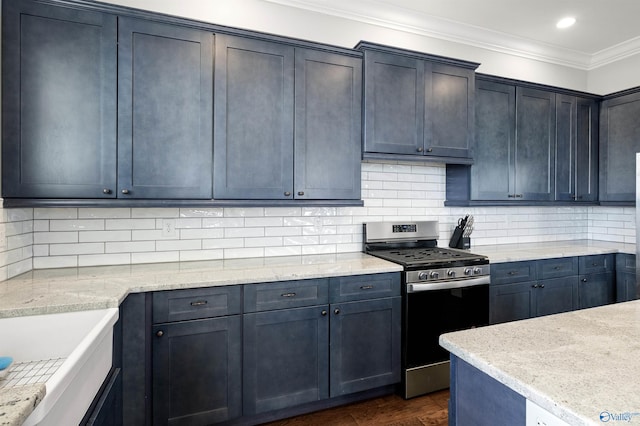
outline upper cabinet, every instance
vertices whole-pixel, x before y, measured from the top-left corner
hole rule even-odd
[[[356,48],[364,52],[364,157],[409,160],[428,160],[451,163],[468,164],[472,162],[473,151],[475,69],[479,64],[402,50],[365,42],[361,42]]]
[[[569,95],[559,94],[556,97],[556,157],[555,180],[555,200],[560,201],[593,202],[598,200],[598,132],[599,112],[598,101]]]
[[[602,103],[600,125],[600,202],[620,202],[625,204],[634,205],[636,197],[636,186],[635,153],[640,152],[640,128],[638,118],[640,114],[640,92],[634,91],[606,98]]]
[[[217,36],[216,41],[214,148],[214,199],[323,200],[360,199],[361,83],[361,59],[357,57],[232,36]]]
[[[550,92],[489,81],[477,80],[476,112],[476,135],[477,153],[474,164],[471,168],[471,200],[543,200],[547,201],[553,199],[555,144],[555,94]]]
[[[210,199],[212,191],[212,34],[179,26],[125,18],[117,18],[113,15],[39,4],[28,1],[4,2],[3,55],[3,111],[5,115],[3,134],[3,197],[38,198]]]
[[[3,40],[2,47],[2,117],[2,197],[89,198],[115,197],[116,184],[116,39],[117,24],[115,16],[96,12],[81,11],[24,1],[4,1],[2,21]]]
[[[451,205],[477,202],[484,205],[493,204],[568,202],[597,202],[598,174],[598,117],[599,111],[597,97],[590,98],[572,94],[568,91],[489,76],[479,76],[476,82],[476,112],[475,131],[476,147],[473,166],[447,165],[447,203]]]
[[[118,197],[169,199],[210,199],[212,195],[212,57],[213,37],[211,33],[178,26],[125,18],[119,18],[118,63]]]

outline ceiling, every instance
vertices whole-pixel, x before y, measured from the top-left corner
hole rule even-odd
[[[271,2],[355,20],[442,39],[588,70],[640,53],[640,0],[634,0],[392,0],[265,0]],[[569,15],[575,17],[577,21],[573,27],[561,31],[554,26],[559,19]]]

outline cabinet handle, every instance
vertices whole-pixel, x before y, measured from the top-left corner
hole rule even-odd
[[[165,333],[161,330],[159,330],[158,332],[157,330],[156,336],[158,337],[162,337],[164,334]]]
[[[339,313],[340,315],[340,309],[336,308],[334,311],[334,314],[338,315]]]
[[[362,290],[367,290],[372,289],[375,287],[372,285],[364,285],[359,288]]]
[[[428,148],[427,151],[427,152],[431,152],[434,150],[432,148]]]
[[[207,304],[209,302],[206,300],[198,300],[200,301],[195,301],[190,303],[190,305],[195,307],[199,306],[203,306]]]
[[[523,194],[515,194],[515,198],[523,198]]]
[[[508,198],[515,198],[515,194],[508,194]]]
[[[296,293],[295,292],[291,292],[289,293],[285,293],[280,296],[284,297],[295,297],[296,295]]]
[[[512,276],[516,274],[516,272],[514,271],[510,271],[509,270],[508,275]]]
[[[112,190],[107,188],[106,188],[102,190],[103,194],[111,194],[112,192]]]
[[[300,191],[296,194],[299,196],[303,196],[305,194],[304,191]]]
[[[291,192],[287,191],[283,193],[285,194],[284,195],[288,197],[289,196],[291,196]]]
[[[560,266],[556,266],[555,265],[554,270],[559,270],[562,268]]]
[[[327,311],[326,310],[322,310],[321,313],[322,316],[326,316],[327,315]]]
[[[121,192],[126,195],[130,194],[130,191],[127,189],[123,189]]]
[[[582,281],[583,282],[587,282],[588,281],[587,278],[582,278],[581,282]]]
[[[592,266],[596,267],[594,266],[599,266],[599,264],[595,262],[594,263],[593,261]]]
[[[538,284],[534,284],[533,283],[532,288],[538,288]]]
[[[417,152],[423,152],[423,148],[422,147],[418,147],[420,148],[417,148]]]
[[[544,284],[539,284],[541,285],[538,287],[543,288],[546,286]]]

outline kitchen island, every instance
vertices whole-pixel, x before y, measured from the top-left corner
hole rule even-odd
[[[570,425],[596,425],[604,422],[640,424],[640,351],[640,300],[616,304],[445,334],[440,337],[440,345],[450,351],[452,356],[452,375],[450,417],[453,425],[525,424],[525,413],[533,403],[554,416],[556,422],[560,419]]]

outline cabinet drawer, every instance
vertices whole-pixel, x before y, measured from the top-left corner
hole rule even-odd
[[[498,263],[491,265],[491,284],[503,284],[528,281],[536,280],[536,275],[535,262],[530,262],[520,262]]]
[[[635,273],[636,269],[636,256],[632,254],[618,253],[616,256],[616,266],[615,268],[617,273],[622,272]]]
[[[537,262],[537,269],[538,279],[544,279],[561,277],[573,275],[578,275],[578,257],[565,257],[563,258],[557,258],[541,260]]]
[[[388,274],[380,274],[360,275],[343,277],[331,278],[329,290],[331,303],[348,301],[400,296],[400,274],[396,273],[390,273]]]
[[[583,256],[579,258],[580,264],[580,274],[598,273],[607,272],[612,272],[614,269],[614,254],[607,254],[607,255],[603,255]]]
[[[244,292],[244,308],[245,312],[255,312],[318,305],[328,303],[328,279],[312,279],[306,280],[291,281],[245,285]]]
[[[223,286],[198,289],[176,290],[153,292],[153,323],[160,323],[214,317],[236,314],[241,313],[241,286]]]

